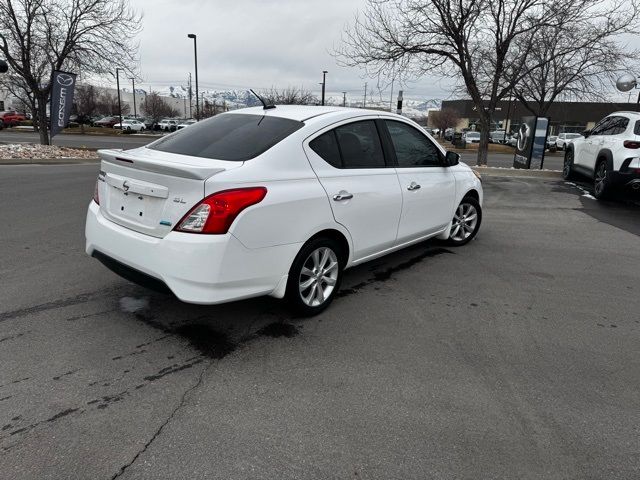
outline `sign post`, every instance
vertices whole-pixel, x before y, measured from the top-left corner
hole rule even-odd
[[[549,125],[549,118],[530,116],[528,117],[523,117],[517,134],[518,138],[513,164],[513,168],[526,169],[543,169],[544,156]]]
[[[50,114],[51,119],[50,132],[51,138],[61,132],[68,124],[72,106],[74,93],[74,89],[76,81],[76,74],[58,71],[54,71],[52,77],[52,84]]]

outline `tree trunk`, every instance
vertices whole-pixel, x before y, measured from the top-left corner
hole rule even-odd
[[[488,156],[488,151],[490,132],[490,115],[486,112],[481,112],[480,115],[480,141],[478,150],[477,161],[477,166],[487,166]]]
[[[49,145],[50,141],[47,118],[46,110],[47,100],[45,95],[39,95],[37,101],[37,111],[39,130],[40,144],[45,145]]]

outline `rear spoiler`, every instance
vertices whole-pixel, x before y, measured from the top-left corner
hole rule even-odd
[[[152,157],[148,157],[137,154],[133,152],[131,153],[121,150],[109,149],[111,150],[98,150],[98,154],[102,162],[119,166],[123,166],[128,168],[167,175],[191,179],[204,180],[227,169],[205,164],[212,161],[208,159],[202,159],[202,164],[197,164],[191,163],[187,164],[169,160],[159,155]]]

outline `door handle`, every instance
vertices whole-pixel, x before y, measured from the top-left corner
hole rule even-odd
[[[341,191],[337,194],[333,196],[333,200],[336,201],[348,200],[353,198],[353,194],[347,192],[343,190],[344,191]]]
[[[410,191],[417,190],[421,188],[421,185],[420,185],[415,182],[413,182],[406,188]]]

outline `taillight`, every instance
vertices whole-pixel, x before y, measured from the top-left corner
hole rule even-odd
[[[96,180],[96,182],[94,190],[93,199],[95,202],[95,203],[99,205],[100,204],[99,195],[99,180]]]
[[[640,148],[640,142],[636,141],[626,140],[623,143],[624,147],[627,148],[632,149],[636,149]]]
[[[266,195],[267,189],[263,187],[252,187],[248,188],[235,189],[218,192],[207,197],[195,206],[176,226],[175,230],[188,233],[217,234],[225,234],[237,216],[246,208],[262,201]]]

